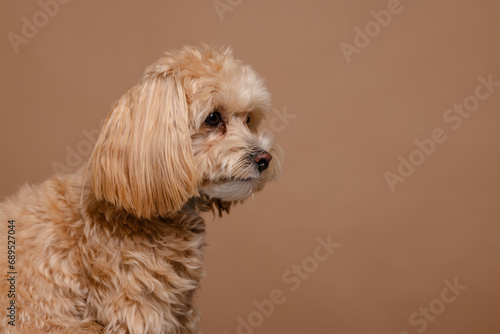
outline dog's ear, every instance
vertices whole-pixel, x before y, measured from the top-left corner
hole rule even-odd
[[[97,200],[105,200],[141,218],[147,218],[155,216],[164,216],[179,210],[190,197],[198,195],[199,176],[194,165],[189,123],[189,113],[185,92],[179,79],[174,73],[148,72],[140,82],[126,93],[116,104],[108,116],[95,147],[89,164],[91,186]]]

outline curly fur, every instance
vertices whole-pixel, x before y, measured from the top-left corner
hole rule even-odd
[[[8,326],[5,315],[0,323],[0,333],[107,333],[122,334],[167,333],[198,333],[199,315],[192,300],[204,271],[202,249],[205,243],[205,224],[199,213],[206,211],[228,212],[233,203],[241,202],[280,174],[282,151],[267,137],[259,132],[259,124],[270,107],[270,97],[262,81],[250,67],[233,58],[230,49],[205,48],[187,47],[179,51],[170,53],[148,68],[140,82],[121,97],[108,116],[89,162],[73,174],[56,176],[37,186],[25,186],[15,195],[0,204],[0,220],[6,224],[8,219],[16,220],[16,267],[18,271],[16,283],[16,327]],[[251,156],[263,151],[270,152],[272,159],[268,168],[259,172]],[[204,119],[215,110],[222,115],[222,123],[216,127],[208,127]],[[6,278],[0,281],[0,305],[8,306]],[[8,272],[6,246],[0,248],[0,271]],[[7,233],[1,233],[0,243],[5,246]]]

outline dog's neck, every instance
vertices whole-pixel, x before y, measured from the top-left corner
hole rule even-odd
[[[199,232],[203,232],[205,228],[204,224],[204,220],[201,216],[201,210],[200,206],[205,210],[206,204],[201,200],[194,198],[184,205],[183,209],[167,216],[158,216],[145,218],[143,217],[138,217],[127,211],[103,200],[97,200],[91,191],[86,191],[83,201],[82,214],[88,218],[87,221],[97,222],[102,225],[108,228],[112,233],[120,231],[120,233],[139,234],[160,233],[166,228],[170,230],[174,229],[186,231]]]
[[[80,206],[81,214],[88,217],[90,221],[99,222],[112,230],[122,229],[126,226],[130,233],[156,233],[159,226],[167,225],[171,228],[183,230],[204,231],[204,221],[200,213],[210,211],[214,214],[221,216],[223,212],[229,212],[232,203],[209,198],[208,196],[201,194],[198,196],[190,198],[183,206],[181,210],[163,216],[145,217],[138,217],[131,213],[111,203],[102,200],[98,200],[91,189],[88,176],[84,167],[75,173],[80,176],[81,183],[80,188]]]

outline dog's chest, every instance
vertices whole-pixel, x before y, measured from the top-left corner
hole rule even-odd
[[[176,319],[180,321],[192,312],[192,298],[204,271],[202,249],[205,243],[205,229],[202,219],[188,226],[178,227],[166,225],[161,225],[157,228],[139,233],[130,232],[115,234],[106,233],[100,234],[108,237],[102,239],[102,244],[91,252],[93,256],[88,261],[93,264],[89,267],[90,287],[89,300],[98,314],[100,310],[108,310],[113,309],[117,312],[124,310],[121,305],[135,304],[141,307],[141,314],[149,314],[148,318],[155,314],[154,318],[168,320]],[[105,323],[111,319],[100,319]]]

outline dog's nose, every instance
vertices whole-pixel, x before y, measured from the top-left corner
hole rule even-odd
[[[258,167],[259,172],[261,172],[267,169],[270,161],[271,161],[272,157],[268,152],[263,151],[263,152],[256,153],[253,157],[254,160]]]

